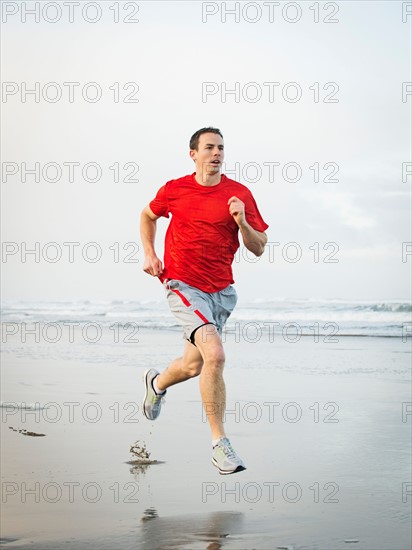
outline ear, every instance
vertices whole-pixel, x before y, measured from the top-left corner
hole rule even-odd
[[[189,153],[192,160],[195,161],[196,150],[190,150],[190,152]]]

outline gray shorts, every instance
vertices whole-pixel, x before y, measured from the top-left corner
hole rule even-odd
[[[197,329],[207,324],[215,325],[220,335],[226,321],[231,314],[237,303],[237,294],[235,288],[231,285],[218,292],[210,293],[206,293],[179,280],[171,279],[166,279],[163,284],[171,311],[182,325],[184,330],[185,338],[194,344],[194,335]]]

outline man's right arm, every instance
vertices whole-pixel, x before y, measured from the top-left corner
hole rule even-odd
[[[146,273],[156,277],[160,275],[163,271],[162,261],[157,256],[155,250],[155,240],[157,220],[160,217],[155,215],[148,205],[143,210],[141,214],[140,231],[141,239],[143,246],[145,258],[143,269]]]

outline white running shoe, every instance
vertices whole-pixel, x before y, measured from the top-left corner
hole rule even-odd
[[[235,473],[245,470],[246,468],[242,460],[237,455],[227,437],[220,438],[218,442],[213,448],[212,459],[213,465],[217,467],[219,471],[219,473],[223,475]]]
[[[160,374],[156,369],[150,369],[144,372],[144,381],[146,390],[145,395],[142,406],[142,411],[145,417],[150,420],[155,420],[159,416],[166,391],[161,394],[156,393],[153,387],[153,382],[154,378]]]

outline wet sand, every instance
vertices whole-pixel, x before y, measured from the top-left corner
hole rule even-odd
[[[257,549],[332,550],[336,549],[403,550],[411,546],[410,513],[412,499],[410,444],[412,417],[410,374],[411,341],[392,338],[341,338],[335,344],[307,337],[293,344],[278,337],[271,342],[266,334],[256,343],[227,336],[225,377],[228,395],[226,428],[233,444],[248,466],[246,472],[221,477],[210,461],[210,439],[201,404],[196,378],[170,389],[159,420],[150,423],[141,416],[142,374],[147,367],[164,368],[168,361],[181,353],[183,342],[179,332],[139,331],[138,342],[115,342],[108,328],[100,342],[22,343],[17,336],[8,338],[2,353],[2,536],[5,548],[59,549],[101,548],[184,549]],[[136,458],[129,451],[134,442],[144,442],[155,465],[126,464]],[[46,434],[42,437],[25,437],[18,430]]]

